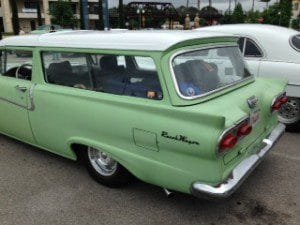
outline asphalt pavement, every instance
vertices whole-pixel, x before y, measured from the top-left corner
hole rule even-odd
[[[300,223],[300,133],[286,133],[278,143],[274,150],[250,176],[230,199],[219,201],[210,201],[198,199],[186,194],[176,193],[172,198],[167,198],[161,188],[138,181],[125,188],[119,189],[109,189],[98,184],[89,177],[84,167],[77,163],[43,151],[4,136],[0,135],[0,225],[46,225],[50,224],[69,225],[87,225],[116,224],[121,225],[168,224],[173,225],[180,224],[215,225],[222,224],[271,225],[284,224],[291,225]]]

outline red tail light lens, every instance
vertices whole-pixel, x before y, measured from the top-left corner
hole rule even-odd
[[[272,106],[272,111],[279,111],[281,109],[282,105],[286,104],[288,101],[288,97],[284,96],[286,95],[281,95],[283,96],[278,97],[274,102]]]
[[[224,153],[229,151],[233,149],[237,144],[239,140],[248,135],[252,132],[252,125],[250,124],[250,120],[251,119],[247,118],[242,121],[228,130],[223,134],[222,135],[219,144],[219,150],[218,148],[219,153]]]
[[[231,134],[229,134],[225,136],[222,140],[220,144],[220,152],[224,152],[229,149],[233,148],[237,143],[238,139],[235,135]]]
[[[250,134],[252,130],[252,126],[249,124],[246,124],[242,125],[239,129],[237,135],[238,133],[238,137],[240,137],[245,136]]]

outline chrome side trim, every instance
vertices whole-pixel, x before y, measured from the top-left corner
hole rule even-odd
[[[182,99],[186,100],[190,100],[199,99],[204,97],[221,91],[228,88],[247,81],[254,80],[254,76],[252,74],[248,77],[243,79],[224,86],[214,90],[195,96],[186,96],[181,93],[179,88],[175,73],[173,67],[172,63],[175,57],[182,54],[189,52],[194,52],[194,51],[210,49],[216,48],[229,47],[238,47],[237,45],[231,44],[219,44],[221,45],[209,46],[208,46],[200,48],[191,49],[179,51],[174,54],[170,57],[169,63],[169,67],[174,85],[176,90],[177,95]],[[241,57],[243,57],[242,54]]]
[[[37,84],[34,84],[30,87],[29,92],[29,97],[30,105],[27,109],[30,111],[34,111],[35,107],[34,100],[34,89],[36,85]]]
[[[238,165],[235,168],[232,172],[232,176],[223,183],[216,187],[204,183],[198,182],[194,183],[191,188],[191,192],[194,196],[199,197],[225,198],[231,195],[243,182],[250,174],[260,163],[266,155],[272,148],[283,134],[285,130],[285,125],[279,123],[272,131],[268,137],[268,138],[263,140],[262,144],[263,146],[261,150],[256,154],[254,154],[249,157],[245,159]]]
[[[14,105],[30,111],[34,111],[35,107],[34,101],[34,97],[33,95],[34,87],[37,85],[35,84],[31,86],[29,90],[29,99],[30,103],[29,106],[20,104],[5,98],[1,97],[0,98],[1,101],[7,102]]]

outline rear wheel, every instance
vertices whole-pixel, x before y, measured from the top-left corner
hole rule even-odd
[[[84,162],[89,173],[96,181],[106,186],[111,187],[119,187],[124,186],[130,182],[132,175],[121,165],[115,160],[106,153],[104,151],[100,150],[90,147],[88,147],[86,151],[83,152],[84,158]]]
[[[284,104],[279,112],[279,121],[285,124],[286,124],[288,132],[289,131],[294,131],[299,127],[300,113],[300,99],[296,98],[289,98],[289,101],[285,104]]]

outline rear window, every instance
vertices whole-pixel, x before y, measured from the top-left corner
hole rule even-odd
[[[176,81],[177,88],[181,97],[188,99],[193,99],[197,97],[209,94],[211,92],[222,89],[230,85],[232,85],[250,76],[251,76],[245,65],[240,51],[238,47],[234,46],[235,47],[224,47],[199,50],[188,52],[178,55],[173,58],[172,65]]]
[[[300,51],[300,34],[293,36],[291,39],[290,43],[293,48],[298,51]]]

